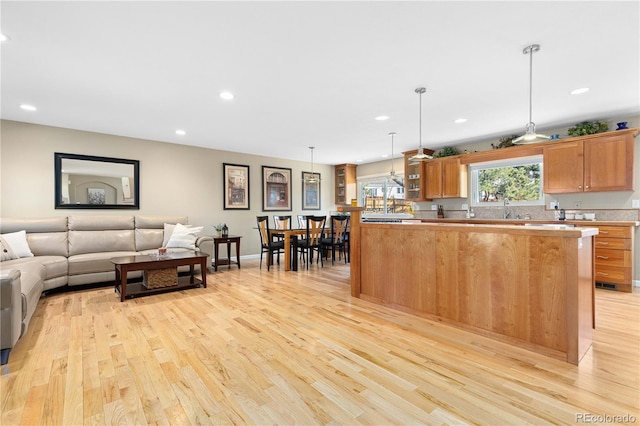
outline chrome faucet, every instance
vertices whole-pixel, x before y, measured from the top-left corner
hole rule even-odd
[[[511,213],[511,211],[509,207],[509,199],[506,197],[504,197],[503,202],[503,219],[507,219],[510,217]]]

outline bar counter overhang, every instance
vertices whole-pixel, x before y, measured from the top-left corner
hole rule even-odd
[[[351,211],[351,296],[426,317],[572,363],[577,364],[591,347],[594,322],[593,238],[598,232],[597,228],[580,228],[558,229],[512,225],[460,224],[454,223],[360,223],[361,208],[346,207],[341,210]]]

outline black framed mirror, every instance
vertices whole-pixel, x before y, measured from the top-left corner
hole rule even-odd
[[[139,161],[115,158],[61,153],[55,153],[54,163],[55,177],[55,209],[139,209]]]

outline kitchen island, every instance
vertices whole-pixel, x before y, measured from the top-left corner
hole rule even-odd
[[[593,238],[599,231],[595,228],[576,228],[558,229],[532,226],[443,223],[360,223],[360,210],[353,210],[351,232],[351,284],[352,296],[424,316],[514,344],[530,350],[578,364],[591,345],[594,322]]]

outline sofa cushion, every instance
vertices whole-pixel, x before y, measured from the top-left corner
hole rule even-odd
[[[188,216],[135,216],[135,227],[139,229],[163,229],[165,223],[173,224],[180,223],[184,224],[188,223]]]
[[[22,269],[26,264],[35,263],[40,265],[44,268],[42,276],[43,280],[49,280],[53,278],[62,277],[68,275],[68,262],[66,257],[60,256],[34,256],[36,257],[16,259],[2,263],[2,268],[13,268]]]
[[[164,246],[163,241],[165,224],[187,223],[188,218],[184,216],[135,216],[135,250],[140,251],[159,248]]]
[[[32,251],[35,256],[59,256],[68,257],[68,232],[48,232],[46,233],[27,233],[27,240]]]
[[[78,231],[92,231],[115,230],[123,230],[127,229],[132,230],[134,229],[134,216],[69,216],[69,230]]]
[[[21,290],[23,294],[28,295],[31,300],[35,299],[37,301],[42,291],[42,283],[45,273],[45,267],[40,262],[34,261],[21,263],[18,267],[21,272]]]
[[[69,266],[69,276],[93,273],[115,271],[115,265],[109,260],[113,257],[132,256],[138,254],[134,251],[113,251],[111,252],[101,252],[73,255],[68,258]]]
[[[68,220],[66,216],[62,217],[36,218],[3,218],[0,222],[0,226],[2,233],[26,230],[26,238],[31,251],[36,256],[44,256],[48,255],[57,256],[68,256],[68,242],[67,238]]]
[[[67,216],[63,216],[59,217],[35,218],[18,218],[4,217],[0,222],[0,233],[17,232],[15,231],[25,230],[30,233],[66,232],[68,229],[68,221]]]
[[[162,247],[163,239],[163,229],[135,229],[135,245],[137,251],[142,251],[152,249],[156,249]]]
[[[82,254],[108,252],[127,251],[135,251],[134,230],[108,230],[100,231],[96,230],[94,231],[69,231],[69,256],[73,256]]]

